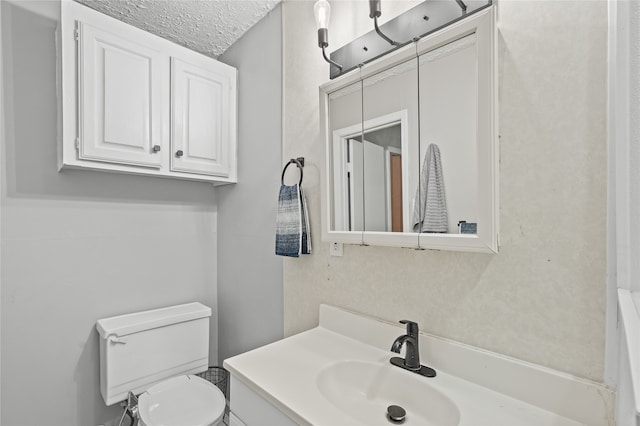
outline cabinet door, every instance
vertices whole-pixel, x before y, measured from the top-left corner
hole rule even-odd
[[[79,79],[79,139],[78,147],[80,159],[159,168],[161,163],[161,89],[162,58],[160,51],[129,38],[124,38],[107,31],[79,21],[78,73]]]
[[[231,120],[234,115],[232,109],[236,107],[231,101],[231,95],[235,85],[235,74],[214,69],[219,65],[213,61],[198,65],[172,57],[171,62],[172,142],[171,169],[176,171],[229,177],[234,136]]]

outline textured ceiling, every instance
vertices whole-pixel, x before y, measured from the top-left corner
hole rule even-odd
[[[211,57],[217,57],[221,54],[248,30],[278,4],[281,0],[76,0],[76,1],[127,23]]]

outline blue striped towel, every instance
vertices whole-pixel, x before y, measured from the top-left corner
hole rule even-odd
[[[311,254],[311,241],[308,215],[305,197],[299,185],[296,184],[291,186],[285,185],[281,185],[279,193],[276,226],[275,254],[281,256],[298,257],[302,254]]]
[[[438,146],[435,144],[429,144],[422,169],[416,194],[412,224],[413,224],[413,232],[440,233],[448,233],[448,219],[444,183],[440,153]]]

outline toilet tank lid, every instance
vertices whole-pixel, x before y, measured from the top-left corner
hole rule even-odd
[[[106,338],[111,335],[119,337],[143,331],[168,325],[203,318],[210,317],[212,312],[210,308],[198,302],[193,302],[174,306],[122,315],[97,320],[96,327],[102,338]]]

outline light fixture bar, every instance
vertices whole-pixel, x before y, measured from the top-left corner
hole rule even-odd
[[[492,0],[465,0],[464,4],[462,0],[427,0],[380,26],[379,30],[387,35],[383,39],[379,32],[375,29],[340,48],[330,53],[330,78],[333,79],[354,69],[361,65],[372,61],[409,43],[454,23],[470,15],[488,7],[492,4]],[[390,41],[399,41],[396,45],[391,45]],[[332,64],[339,63],[341,67]]]

